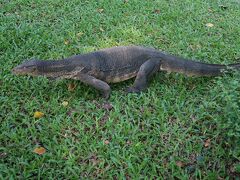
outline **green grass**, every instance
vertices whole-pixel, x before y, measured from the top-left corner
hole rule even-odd
[[[160,73],[155,76],[148,90],[140,95],[130,94],[126,95],[123,89],[132,84],[132,80],[122,83],[112,85],[112,95],[109,101],[114,108],[109,111],[104,108],[104,101],[99,96],[99,92],[79,82],[66,80],[58,81],[50,81],[42,77],[33,78],[29,77],[18,77],[11,74],[11,69],[22,61],[33,57],[41,59],[57,59],[116,45],[127,45],[132,44],[153,47],[178,55],[211,63],[235,63],[240,56],[240,2],[235,0],[198,0],[194,1],[186,0],[116,1],[99,1],[27,0],[1,0],[0,5],[0,112],[0,179],[10,178],[14,179],[39,178],[44,179],[48,177],[74,179],[78,177],[87,178],[152,179],[158,177],[186,179],[200,179],[235,178],[240,175],[240,73],[235,73],[218,78],[190,78],[177,74],[166,74]],[[38,146],[44,147],[47,151],[41,156],[32,152]],[[33,119],[33,113],[38,110],[45,114],[43,118]],[[67,87],[69,83],[75,83],[77,87],[74,92],[69,92]],[[61,106],[63,101],[69,101],[68,107]],[[210,138],[210,145],[205,148],[205,142]],[[206,27],[206,23],[213,23],[213,27]],[[110,144],[104,144],[107,139]]]

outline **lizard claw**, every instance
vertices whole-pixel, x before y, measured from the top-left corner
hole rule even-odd
[[[128,87],[126,90],[127,93],[136,93],[138,94],[142,91],[134,87]]]
[[[111,90],[107,91],[102,92],[102,97],[107,100],[108,99],[109,99],[111,91]]]

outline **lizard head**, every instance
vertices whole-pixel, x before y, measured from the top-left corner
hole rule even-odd
[[[35,59],[31,60],[26,61],[12,69],[12,73],[16,75],[37,75],[38,73],[38,67],[37,69],[38,63],[39,61]]]

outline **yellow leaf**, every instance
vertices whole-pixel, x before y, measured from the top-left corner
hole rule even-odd
[[[65,46],[66,45],[70,44],[70,41],[68,39],[64,41]]]
[[[81,37],[84,33],[83,32],[79,32],[78,34],[77,32],[77,37]]]
[[[101,8],[96,10],[99,11],[97,12],[101,13],[105,10]]]
[[[35,148],[33,152],[39,155],[41,155],[45,153],[46,151],[46,149],[42,147],[38,147],[36,148]]]
[[[44,113],[40,112],[41,111],[36,111],[34,114],[34,118],[40,118],[44,116]]]
[[[68,84],[68,91],[74,91],[74,90],[76,87],[77,86],[73,83],[69,83],[71,84]]]
[[[62,104],[64,107],[68,106],[69,103],[67,101],[63,101]]]
[[[101,28],[99,28],[101,32],[104,32],[104,29],[100,27]]]
[[[213,27],[215,25],[211,23],[207,23],[206,26],[209,27]]]

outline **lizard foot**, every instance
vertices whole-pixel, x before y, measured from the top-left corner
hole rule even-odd
[[[126,90],[127,93],[135,93],[140,94],[141,90],[138,89],[134,87],[128,87]]]
[[[102,97],[107,100],[108,99],[109,99],[111,91],[112,90],[106,90],[108,91],[103,91],[102,93]]]

